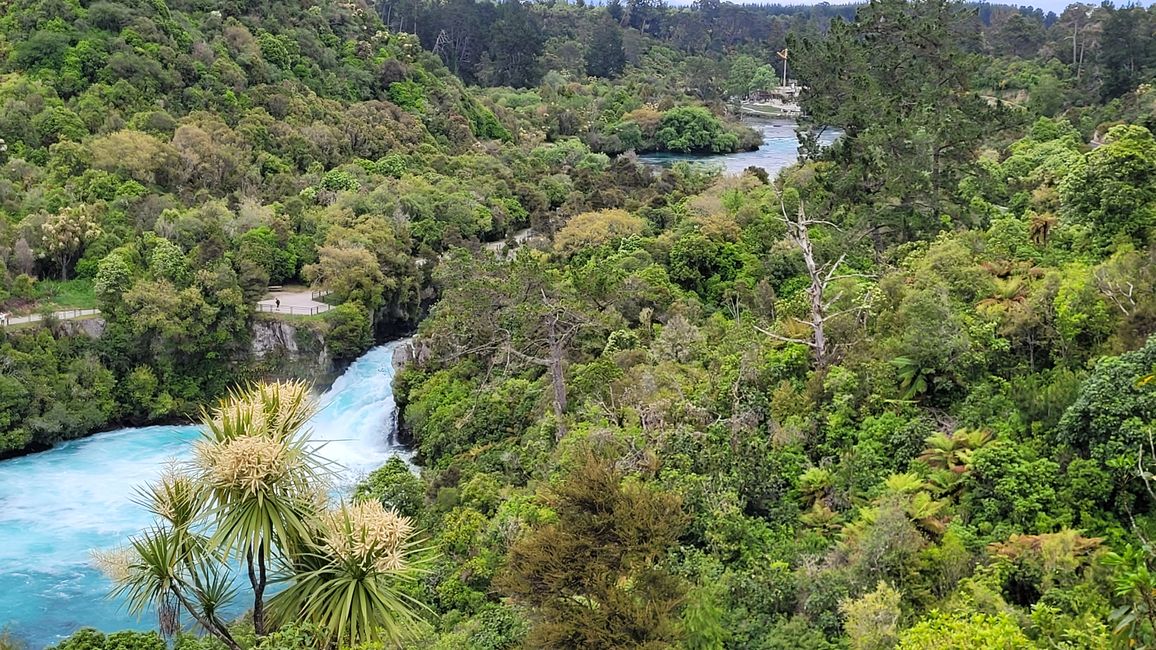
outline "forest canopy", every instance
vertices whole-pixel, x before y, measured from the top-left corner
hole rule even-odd
[[[0,456],[20,454],[117,426],[200,419],[207,439],[198,469],[158,484],[188,496],[187,520],[162,506],[141,548],[177,549],[165,572],[131,574],[161,591],[138,609],[197,612],[204,634],[159,626],[178,648],[669,648],[706,649],[1141,648],[1156,644],[1153,465],[1156,447],[1156,9],[1074,4],[1061,13],[945,0],[880,0],[857,6],[752,6],[701,0],[686,8],[642,0],[602,4],[395,0],[314,3],[13,0],[0,17],[0,312],[31,319],[0,327]],[[298,417],[229,421],[241,408],[264,414],[283,392],[304,412],[313,358],[341,367],[374,344],[412,334],[394,394],[415,467],[397,458],[365,477],[343,506],[323,508]],[[798,95],[800,158],[785,168],[725,174],[710,165],[645,163],[648,152],[703,157],[761,147],[750,113],[784,102],[783,78]],[[239,580],[254,608],[235,622],[219,616],[207,576],[231,570],[230,560],[253,570]],[[221,480],[220,460],[233,452],[289,460],[301,474],[270,472],[249,484]],[[257,311],[272,285],[321,294],[331,309],[302,317]],[[168,647],[157,633],[80,631],[57,648]],[[258,352],[264,327],[293,328],[298,354],[275,363]],[[338,607],[334,584],[376,600],[355,616]],[[267,569],[292,585],[264,602]],[[60,309],[99,309],[92,319],[60,318]],[[253,507],[245,490],[276,494]]]

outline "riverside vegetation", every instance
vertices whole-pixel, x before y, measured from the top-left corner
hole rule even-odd
[[[105,562],[130,606],[155,612],[178,648],[899,648],[1136,648],[1156,646],[1153,465],[1156,458],[1156,11],[1075,4],[1060,15],[988,5],[882,0],[858,7],[744,7],[703,0],[686,9],[638,0],[601,6],[472,2],[313,3],[17,0],[0,16],[0,260],[6,311],[91,301],[106,321],[96,339],[54,323],[0,334],[0,452],[17,453],[110,426],[178,418],[208,408],[198,460],[144,492],[159,522]],[[390,333],[417,326],[411,359],[394,386],[421,473],[395,459],[368,477],[345,505],[325,505],[325,462],[299,446],[308,400],[300,384],[278,383],[227,393],[263,373],[249,353],[254,304],[268,285],[300,281],[330,290],[339,307],[312,321],[336,357],[351,358]],[[786,46],[803,90],[803,160],[775,176],[758,169],[727,178],[684,163],[660,172],[639,164],[630,151],[728,152],[755,145],[749,130],[727,117],[730,102],[776,84],[772,53]],[[80,631],[59,649],[165,648],[159,633]],[[234,589],[254,605],[240,621],[223,620],[217,605]],[[178,616],[200,622],[203,636],[177,631]],[[844,133],[830,148],[816,146],[826,126]],[[481,244],[506,239],[513,252],[498,256]],[[529,226],[538,237],[515,247],[513,233]]]

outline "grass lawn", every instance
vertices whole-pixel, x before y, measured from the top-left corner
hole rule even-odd
[[[750,105],[744,104],[742,109],[751,115],[771,118],[795,116],[798,113],[785,111],[777,107],[768,106]]]
[[[76,279],[65,282],[59,281],[42,281],[37,284],[37,300],[42,305],[52,305],[59,309],[89,309],[97,307],[92,281],[88,279]]]

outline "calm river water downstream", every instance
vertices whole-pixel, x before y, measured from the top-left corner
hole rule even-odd
[[[797,162],[799,153],[799,142],[795,133],[796,123],[791,120],[751,120],[745,121],[746,125],[762,133],[763,143],[758,150],[740,153],[708,156],[684,154],[658,153],[640,155],[639,160],[646,163],[665,166],[680,161],[685,161],[720,166],[727,175],[739,174],[749,166],[763,167],[772,177],[780,170]],[[836,130],[827,130],[820,139],[821,144],[828,145],[839,136]]]

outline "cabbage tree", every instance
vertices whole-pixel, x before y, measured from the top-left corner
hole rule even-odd
[[[221,615],[237,593],[236,566],[243,566],[252,594],[252,622],[259,637],[270,632],[265,591],[276,580],[288,585],[273,601],[278,622],[309,620],[328,632],[329,640],[354,645],[365,641],[402,639],[417,622],[418,603],[398,589],[421,573],[411,521],[376,502],[326,509],[330,466],[310,444],[308,421],[317,409],[308,385],[299,381],[257,385],[232,393],[202,419],[202,434],[190,463],[170,467],[159,480],[141,489],[139,501],[157,517],[153,526],[133,538],[125,549],[95,554],[97,562],[114,581],[113,595],[123,597],[132,613],[156,609],[162,633],[169,637],[181,628],[181,611],[232,650],[241,650]]]
[[[203,437],[197,444],[193,463],[195,475],[208,492],[207,518],[213,532],[208,542],[221,557],[243,561],[253,592],[253,625],[258,636],[266,632],[264,595],[269,582],[269,570],[275,555],[287,556],[301,549],[308,530],[307,524],[326,489],[326,463],[310,448],[308,421],[317,409],[308,385],[302,382],[263,384],[229,395],[216,410],[203,419]]]

